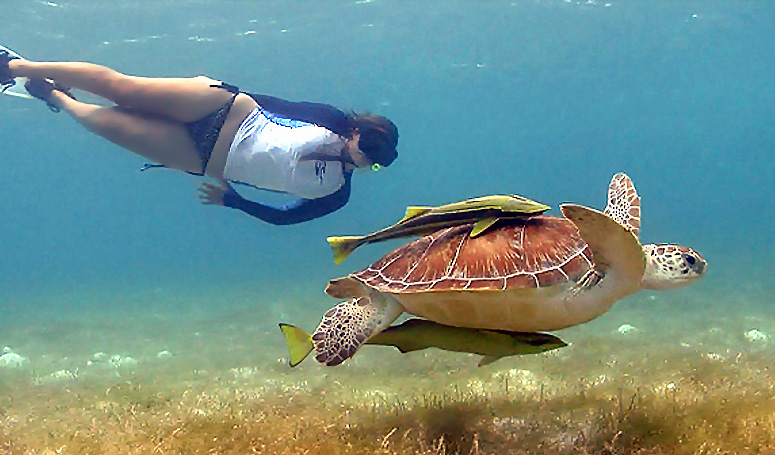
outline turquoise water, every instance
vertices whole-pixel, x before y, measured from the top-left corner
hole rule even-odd
[[[1,211],[0,342],[29,358],[28,374],[37,377],[65,368],[73,370],[99,351],[150,359],[165,348],[187,361],[182,368],[274,368],[285,353],[274,324],[289,318],[312,327],[332,301],[321,294],[327,280],[369,264],[398,243],[361,248],[342,266],[333,266],[326,235],[367,233],[396,221],[407,205],[434,205],[485,194],[518,193],[554,206],[567,201],[603,208],[609,178],[622,170],[632,177],[643,199],[643,241],[689,244],[709,260],[709,274],[696,286],[664,294],[640,294],[618,304],[594,326],[611,332],[624,322],[651,326],[649,343],[674,342],[677,333],[722,329],[748,350],[741,333],[756,328],[775,335],[771,314],[772,294],[774,194],[775,6],[769,2],[587,1],[404,1],[250,2],[202,0],[42,1],[8,0],[0,42],[32,59],[92,61],[132,74],[155,76],[209,75],[251,91],[387,115],[400,130],[399,160],[378,174],[356,174],[348,207],[326,218],[295,226],[275,227],[228,209],[199,205],[195,191],[201,179],[174,172],[138,172],[144,161],[81,130],[65,114],[53,115],[41,103],[1,97],[3,154]],[[306,374],[321,381],[327,370],[309,366]],[[230,345],[237,350],[222,358],[217,346]],[[395,362],[408,375],[421,366]],[[597,329],[579,329],[577,343]],[[361,368],[380,368],[379,362],[364,361]],[[716,340],[721,353],[730,338]],[[666,299],[650,308],[650,298]],[[659,326],[667,313],[671,324]]]

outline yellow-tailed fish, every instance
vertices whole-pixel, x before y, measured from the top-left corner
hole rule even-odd
[[[517,195],[491,195],[435,207],[411,206],[406,209],[406,214],[399,222],[385,229],[363,236],[333,236],[327,238],[333,252],[335,264],[339,264],[353,251],[361,245],[398,238],[424,235],[443,228],[474,222],[470,236],[479,235],[502,218],[526,217],[540,214],[551,208],[548,206]]]
[[[398,325],[392,326],[368,339],[365,344],[389,346],[393,346],[405,353],[430,348],[436,348],[449,351],[478,354],[483,356],[478,366],[487,365],[501,358],[516,355],[536,354],[567,346],[562,340],[552,335],[543,333],[531,333],[454,327],[419,318],[412,318]],[[314,348],[313,342],[310,334],[292,325],[280,324],[290,353],[290,366],[295,366],[302,362]]]

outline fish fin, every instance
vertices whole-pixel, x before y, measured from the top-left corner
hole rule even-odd
[[[393,346],[397,349],[403,354],[417,351],[422,350],[426,348],[426,346],[421,346],[415,345],[408,343],[394,343],[390,345]]]
[[[400,223],[415,217],[429,212],[436,207],[418,206],[410,206],[406,208],[405,216],[398,222]]]
[[[551,207],[520,195],[513,194],[508,197],[513,200],[506,202],[507,211],[536,215],[540,214],[551,209]]]
[[[502,356],[498,356],[486,355],[488,356],[483,356],[480,360],[478,364],[479,368],[490,364],[502,358]]]
[[[473,227],[469,235],[472,238],[478,236],[489,228],[499,220],[499,218],[486,218],[476,222]]]
[[[329,236],[327,240],[332,250],[334,258],[334,263],[337,265],[344,261],[354,250],[362,244],[363,237],[359,236]]]
[[[279,326],[284,335],[287,346],[290,354],[289,365],[294,367],[301,363],[310,353],[313,349],[313,345],[311,335],[305,331],[289,324],[280,323]]]
[[[409,353],[412,352],[419,350],[420,349],[413,349],[410,347],[408,348],[399,344],[400,343],[395,343],[391,344],[385,344],[386,346],[390,346],[394,347],[398,350],[403,354]]]

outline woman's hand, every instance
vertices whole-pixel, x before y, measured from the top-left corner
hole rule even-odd
[[[225,180],[219,180],[220,186],[209,182],[205,182],[200,185],[198,189],[200,202],[206,205],[217,205],[224,206],[224,195],[229,189]]]

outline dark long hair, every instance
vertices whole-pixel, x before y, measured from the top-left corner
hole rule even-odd
[[[352,126],[352,131],[348,139],[352,138],[354,133],[360,134],[358,148],[374,163],[387,167],[397,158],[398,130],[394,123],[385,117],[368,113],[358,114],[354,112],[349,112],[346,117]],[[332,153],[316,152],[305,155],[301,160],[331,161],[340,162],[344,164],[355,164],[350,157],[345,155],[342,149],[338,154]]]
[[[359,114],[352,112],[346,115],[356,133],[360,134],[358,147],[372,162],[386,167],[393,163],[397,157],[398,130],[395,124],[385,117],[368,113],[369,112]]]

